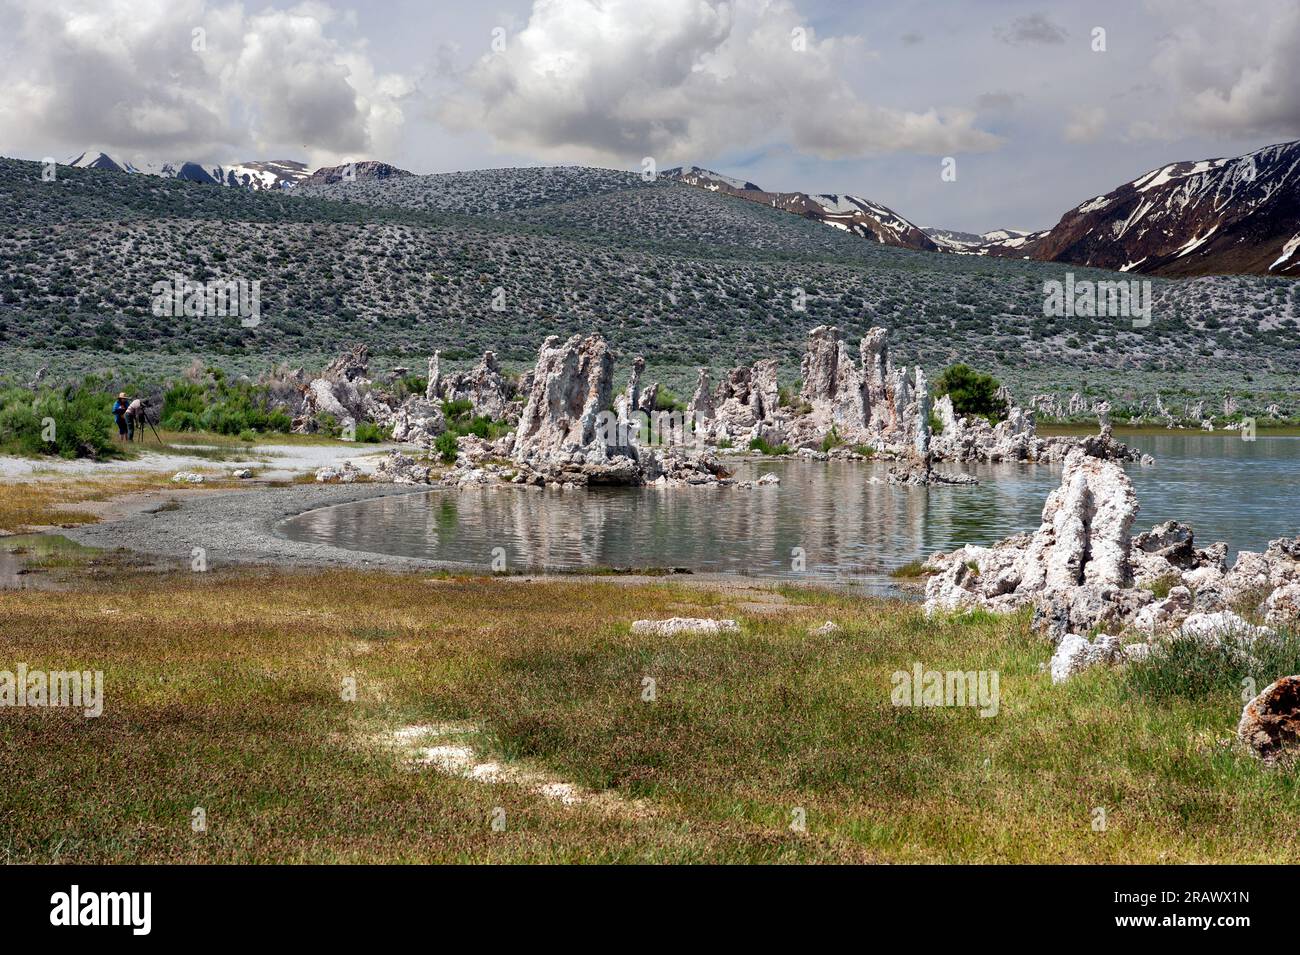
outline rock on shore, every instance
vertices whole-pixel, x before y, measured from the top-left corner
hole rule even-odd
[[[1238,726],[1238,738],[1266,762],[1276,762],[1284,758],[1293,758],[1300,747],[1300,676],[1290,675],[1276,680],[1245,705]]]
[[[1244,622],[1232,609],[1245,607],[1266,617],[1270,624],[1295,626],[1300,620],[1300,538],[1274,540],[1263,554],[1243,550],[1230,570],[1226,567],[1226,543],[1197,548],[1191,527],[1171,521],[1134,536],[1130,534],[1139,507],[1131,482],[1120,464],[1076,448],[1066,458],[1060,486],[1048,496],[1037,531],[1010,537],[990,547],[970,545],[927,559],[926,568],[934,573],[927,583],[925,609],[928,614],[978,607],[1001,612],[1033,605],[1035,626],[1056,641],[1100,628],[1114,634],[1128,629],[1153,638],[1182,629],[1204,634],[1232,631],[1252,639],[1269,632]],[[1167,596],[1155,597],[1158,588]]]
[[[637,391],[638,376],[635,371],[619,412],[611,411],[613,360],[606,342],[600,335],[574,336],[563,342],[556,336],[548,337],[541,349],[513,442],[512,457],[519,470],[514,479],[518,483],[584,486],[600,484],[636,485],[646,483],[679,484],[713,483],[730,476],[711,451],[700,445],[691,434],[677,433],[677,442],[655,447],[643,445],[631,413],[645,411]]]

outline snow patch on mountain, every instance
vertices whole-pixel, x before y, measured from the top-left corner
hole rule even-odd
[[[980,237],[984,242],[1007,242],[1019,239],[1023,239],[1031,233],[1022,230],[1000,229],[983,233]]]
[[[771,193],[748,181],[744,181],[695,166],[688,165],[663,171],[660,177],[696,187],[733,196],[812,219],[881,244],[930,251],[938,250],[941,246],[920,228],[883,205],[862,197],[844,194]]]
[[[1298,233],[1284,244],[1281,255],[1269,266],[1270,271],[1288,262],[1300,247],[1300,233]],[[1300,261],[1296,261],[1293,265],[1300,265]]]
[[[306,165],[292,160],[256,161],[225,164],[155,160],[134,163],[116,158],[103,150],[91,147],[63,164],[76,168],[97,169],[170,178],[206,184],[257,190],[290,188],[310,175]]]
[[[686,183],[717,192],[721,184],[740,191],[762,191],[758,186],[751,182],[722,174],[692,165],[687,165],[666,170],[662,173],[665,178],[677,179]]]

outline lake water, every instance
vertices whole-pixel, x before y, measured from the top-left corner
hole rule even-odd
[[[732,488],[545,490],[512,488],[428,491],[356,502],[309,512],[285,521],[278,530],[290,539],[331,544],[354,550],[428,558],[491,567],[494,548],[502,548],[509,570],[680,567],[693,571],[796,578],[811,576],[880,591],[894,588],[888,572],[901,564],[967,543],[989,544],[1013,533],[1037,529],[1045,496],[1059,484],[1060,466],[1009,464],[972,466],[982,484],[974,487],[906,488],[885,483],[886,463],[790,461],[736,461],[738,479],[772,471],[781,477],[781,485],[745,491]],[[1281,437],[1244,441],[1237,435],[1171,434],[1124,439],[1157,457],[1156,467],[1128,466],[1141,507],[1134,532],[1173,518],[1193,525],[1199,543],[1227,540],[1230,551],[1263,549],[1270,539],[1300,534],[1300,438]]]

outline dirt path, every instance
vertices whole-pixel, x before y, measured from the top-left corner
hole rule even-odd
[[[406,725],[377,738],[376,743],[393,749],[415,770],[427,769],[492,786],[509,786],[523,789],[545,799],[571,807],[585,806],[624,816],[644,817],[653,810],[643,801],[626,799],[614,792],[590,790],[525,765],[502,762],[484,758],[474,744],[483,732],[480,727],[469,724]]]
[[[151,450],[144,444],[137,459],[128,460],[94,461],[84,459],[34,458],[0,455],[0,479],[8,482],[119,477],[136,474],[174,473],[180,471],[227,473],[238,468],[255,468],[262,479],[283,480],[330,465],[351,461],[364,471],[373,470],[377,456],[400,446],[392,444],[324,445],[294,444],[270,444],[231,448],[232,456],[227,460],[214,460],[199,453],[184,454],[185,445],[172,445],[182,453],[162,453]],[[200,450],[217,446],[204,444],[201,437],[196,436],[192,447]]]

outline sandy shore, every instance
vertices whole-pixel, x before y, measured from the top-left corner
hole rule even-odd
[[[268,444],[250,446],[228,460],[217,461],[195,454],[161,453],[144,448],[136,459],[101,461],[82,459],[66,460],[55,457],[29,458],[0,454],[0,480],[23,481],[49,479],[117,477],[129,474],[192,471],[202,473],[226,473],[239,468],[256,469],[260,478],[282,480],[329,465],[338,465],[350,460],[364,471],[371,471],[380,456],[393,449],[406,447],[398,444],[360,444],[353,446],[333,444]],[[212,448],[196,437],[194,448]],[[173,445],[183,451],[185,445]]]
[[[291,541],[275,533],[275,526],[286,518],[316,508],[389,495],[426,492],[431,488],[389,484],[315,485],[300,484],[283,487],[256,485],[234,489],[157,491],[118,498],[102,522],[64,530],[63,535],[85,545],[104,548],[119,548],[189,564],[194,547],[203,548],[209,569],[231,564],[280,564],[369,567],[412,570],[450,568],[456,565],[424,559],[357,552],[327,545]]]

